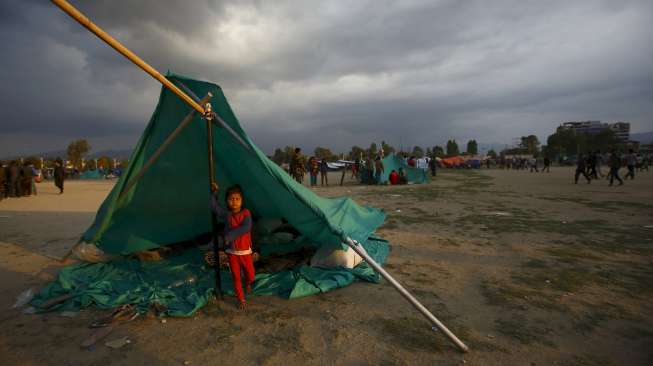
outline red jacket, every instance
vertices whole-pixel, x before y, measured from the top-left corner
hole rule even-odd
[[[227,223],[229,229],[226,236],[229,237],[229,232],[232,232],[240,227],[243,222],[247,218],[251,219],[251,214],[249,210],[244,207],[241,211],[235,214],[231,213],[227,214]],[[233,243],[230,249],[235,252],[251,251],[252,244],[251,235],[251,231],[248,230],[243,234],[233,238]]]
[[[399,181],[399,174],[395,171],[394,171],[390,173],[389,178],[391,184],[393,185],[397,185]]]

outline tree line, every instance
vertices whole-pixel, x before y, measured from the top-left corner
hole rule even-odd
[[[125,168],[128,165],[129,161],[128,159],[121,159],[114,164],[114,159],[108,156],[102,156],[96,159],[86,159],[91,150],[91,146],[86,139],[79,139],[71,142],[66,149],[66,160],[75,168],[80,170],[85,169],[95,170],[99,167],[113,169],[118,164]],[[31,155],[23,158],[23,164],[28,165],[33,165],[36,169],[51,168],[55,166],[55,161],[61,159],[61,157],[44,159],[35,155]]]
[[[352,160],[365,159],[370,156],[374,157],[380,154],[382,149],[384,155],[395,153],[400,155],[413,156],[417,158],[428,157],[432,158],[437,157],[441,158],[451,156],[455,156],[463,154],[469,154],[474,155],[478,154],[478,143],[474,140],[468,140],[466,151],[461,152],[457,142],[451,138],[444,147],[438,145],[424,148],[420,146],[415,146],[405,151],[398,149],[382,140],[380,146],[376,142],[372,142],[369,147],[365,148],[357,145],[352,146],[347,153],[339,154],[333,153],[329,148],[318,146],[313,150],[312,155],[319,159],[325,159],[328,161],[335,161],[339,159]],[[286,146],[283,148],[276,148],[270,157],[276,164],[290,163],[296,147],[290,146]]]

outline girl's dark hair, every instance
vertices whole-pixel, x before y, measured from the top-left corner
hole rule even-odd
[[[236,184],[227,188],[225,196],[225,202],[231,194],[239,194],[244,201],[244,196],[241,188],[240,185]]]

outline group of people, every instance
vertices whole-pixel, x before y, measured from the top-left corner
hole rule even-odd
[[[12,161],[6,164],[0,161],[0,191],[1,189],[0,199],[11,197],[19,197],[35,195],[37,194],[36,185],[35,185],[37,177],[39,177],[40,173],[34,166],[33,164],[24,164],[18,161]]]
[[[44,176],[41,171],[32,164],[28,164],[13,160],[15,161],[5,162],[0,161],[0,200],[7,198],[13,198],[37,195],[37,190],[36,183],[41,181]],[[63,194],[63,184],[65,177],[65,173],[61,161],[56,161],[53,176],[55,184],[59,189]]]
[[[328,164],[326,158],[319,159],[312,155],[307,161],[306,157],[301,153],[301,148],[295,148],[289,167],[289,173],[295,180],[301,184],[303,184],[304,177],[308,171],[310,184],[311,187],[317,186],[317,180],[319,174],[321,183],[322,186],[328,186]]]
[[[625,180],[629,178],[634,181],[636,170],[642,171],[644,170],[648,171],[649,162],[647,157],[640,154],[635,154],[634,149],[629,149],[627,154],[621,155],[612,150],[608,158],[609,172],[605,177],[611,187],[616,179],[619,183],[619,185],[623,185]],[[574,177],[574,183],[577,184],[581,175],[586,179],[588,184],[594,179],[604,178],[601,169],[603,158],[599,150],[588,154],[580,154],[576,164],[576,169]],[[626,165],[627,173],[623,179],[619,176],[619,170]]]
[[[508,170],[512,169],[517,170],[528,170],[532,173],[533,172],[550,172],[551,161],[548,156],[544,156],[541,160],[533,156],[534,157],[503,157],[498,161],[501,167]],[[487,159],[489,169],[489,158],[488,161]]]

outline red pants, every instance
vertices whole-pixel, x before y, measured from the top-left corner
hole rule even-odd
[[[245,281],[247,286],[251,285],[254,281],[255,275],[255,270],[253,264],[253,259],[251,254],[245,255],[236,255],[227,253],[232,277],[234,290],[237,298],[240,302],[244,302],[245,298],[242,285],[241,276],[241,268],[245,275]]]

